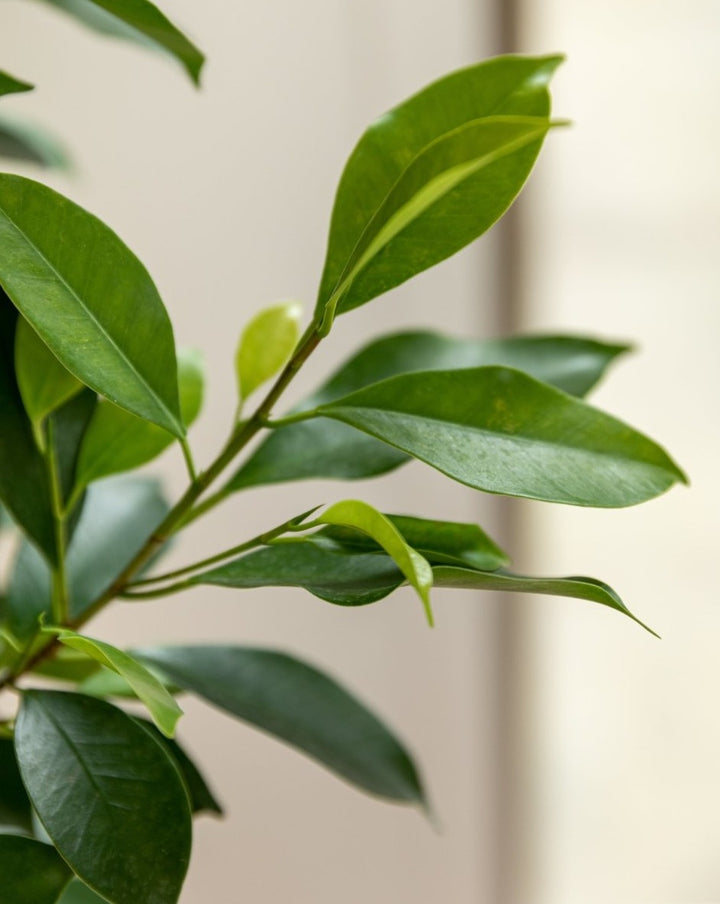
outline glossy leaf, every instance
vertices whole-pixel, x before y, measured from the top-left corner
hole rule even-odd
[[[31,804],[21,778],[16,759],[12,740],[0,737],[0,837],[7,832],[18,834],[31,834],[32,830]]]
[[[73,879],[70,883],[61,897],[58,901],[58,904],[107,904],[106,899],[102,898],[77,879]]]
[[[345,500],[329,507],[316,519],[315,523],[354,529],[364,533],[378,544],[390,556],[409,583],[416,591],[424,606],[429,623],[432,625],[433,619],[429,596],[433,581],[431,568],[426,559],[414,549],[408,545],[403,536],[394,524],[381,513],[366,503],[356,500]]]
[[[418,331],[392,334],[372,341],[353,356],[322,386],[294,410],[307,410],[389,377],[408,372],[499,365],[516,368],[574,395],[584,395],[596,384],[609,364],[628,349],[627,345],[602,343],[583,337],[559,336],[531,336],[492,340],[461,339],[431,332]],[[236,490],[255,485],[316,477],[343,479],[367,478],[384,473],[408,461],[407,455],[342,423],[324,419],[293,424],[275,429],[233,476],[231,487]]]
[[[15,93],[25,92],[32,90],[34,86],[26,82],[17,79],[0,69],[0,96]]]
[[[156,289],[144,267],[114,233],[92,215],[45,186],[21,177],[0,173],[0,242],[4,250],[0,265],[0,285],[61,363],[82,382],[122,407],[165,428],[178,437],[185,433],[180,418],[172,327]]]
[[[17,320],[17,313],[0,287],[0,425],[0,500],[12,514],[14,520],[51,562],[55,561],[55,542],[52,512],[50,502],[50,491],[45,465],[34,441],[30,422],[24,409],[17,385],[14,370],[14,339]]]
[[[404,577],[390,557],[372,552],[359,552],[327,538],[315,537],[289,542],[277,542],[266,548],[252,552],[223,565],[194,576],[190,582],[194,584],[206,584],[241,589],[282,586],[301,587],[323,600],[340,605],[354,606],[372,603],[385,597],[403,583]]]
[[[44,129],[34,124],[1,116],[0,121],[0,158],[8,158],[49,168],[66,169],[70,168],[70,159],[66,150],[58,140]]]
[[[628,506],[655,497],[685,477],[660,446],[625,424],[516,370],[498,367],[408,374],[389,379],[318,408],[316,414],[331,417],[364,431],[429,464],[461,483],[490,492],[579,505],[602,507]]]
[[[12,904],[54,904],[72,876],[70,869],[53,847],[30,838],[0,834],[0,873],[2,884],[0,891],[0,900]]]
[[[136,468],[152,460],[164,451],[174,441],[174,437],[165,430],[122,409],[107,400],[101,400],[85,434],[78,461],[77,486],[81,489],[97,479]],[[202,405],[204,381],[201,355],[192,349],[179,349],[178,354],[178,377],[181,413],[185,426],[189,427],[199,414]]]
[[[508,557],[482,529],[474,524],[441,521],[397,515],[387,515],[388,520],[394,525],[409,546],[421,553],[431,565],[442,564],[460,565],[487,571],[494,571],[508,564]],[[347,547],[360,551],[379,550],[380,546],[368,536],[353,529],[332,527],[324,529],[321,534]]]
[[[168,20],[161,10],[148,0],[46,0],[51,4],[66,11],[94,30],[120,37],[140,39],[140,43],[148,42],[168,52],[179,61],[195,84],[199,84],[200,73],[204,62],[204,56],[193,43]]]
[[[155,481],[147,478],[106,480],[89,488],[85,505],[67,557],[67,567],[71,618],[79,618],[138,551],[169,509]],[[8,600],[10,627],[19,638],[26,638],[35,631],[41,614],[50,612],[50,574],[47,565],[29,544],[23,544],[17,555],[9,587]]]
[[[256,315],[245,328],[240,339],[235,358],[235,367],[238,385],[238,393],[241,400],[248,398],[257,388],[279,372],[294,350],[299,337],[299,326],[302,309],[298,302],[286,302],[263,310]]]
[[[316,315],[320,315],[348,274],[355,252],[386,222],[380,214],[396,186],[409,178],[408,173],[425,152],[431,152],[432,145],[467,125],[488,117],[507,116],[547,117],[549,110],[547,83],[561,59],[557,56],[540,58],[502,57],[455,72],[433,83],[380,118],[365,132],[349,159],[340,180],[332,216],[326,260],[318,298]],[[474,184],[456,209],[451,197],[447,206],[446,237],[434,227],[432,244],[424,249],[418,244],[419,235],[414,235],[405,247],[397,248],[396,264],[383,272],[383,260],[346,291],[338,310],[348,310],[413,275],[407,266],[413,253],[419,255],[413,273],[421,270],[449,254],[461,247],[457,240],[467,241],[483,232],[509,206],[529,172],[540,148],[540,139],[514,154],[499,160],[485,170],[484,189]],[[460,221],[460,210],[467,223]]]
[[[42,438],[41,424],[48,415],[78,393],[84,387],[56,358],[23,318],[19,318],[17,326],[15,340],[15,362],[16,378],[25,409],[32,424],[40,446],[45,447]]]
[[[191,818],[187,795],[179,771],[160,744],[128,715],[107,703],[82,695],[33,690],[25,692],[16,727],[16,750],[23,779],[40,820],[62,856],[82,880],[113,904],[176,904],[188,864],[191,839]]]
[[[65,630],[54,631],[62,644],[85,654],[119,675],[126,681],[138,698],[144,703],[158,728],[167,737],[173,737],[177,722],[182,714],[182,710],[165,687],[152,672],[130,655],[105,642]]]
[[[156,647],[136,652],[140,657],[163,670],[173,681],[225,710],[304,751],[349,781],[372,793],[400,801],[423,802],[423,793],[416,770],[406,750],[379,720],[351,695],[322,672],[292,657],[270,650],[225,646],[189,646],[185,647]]]

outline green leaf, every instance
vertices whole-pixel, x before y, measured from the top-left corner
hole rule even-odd
[[[34,807],[49,836],[71,868],[90,887],[115,904],[176,904],[188,864],[191,840],[191,817],[188,799],[179,771],[161,744],[125,713],[105,702],[75,694],[34,690],[25,692],[17,722],[15,743],[21,773]]]
[[[248,398],[258,387],[278,373],[293,352],[299,337],[299,326],[302,309],[299,303],[291,301],[262,310],[254,317],[245,328],[240,339],[235,358],[235,367],[238,385],[238,392],[241,400]]]
[[[32,669],[34,673],[59,680],[74,683],[83,682],[98,671],[100,667],[96,661],[84,653],[66,647],[58,649],[53,658],[44,660]]]
[[[55,633],[62,644],[85,654],[119,675],[128,683],[138,698],[144,703],[158,728],[165,736],[170,737],[174,735],[177,722],[182,714],[182,710],[160,680],[145,667],[130,655],[107,643],[68,630],[56,629],[46,629]]]
[[[146,39],[156,46],[168,52],[178,60],[185,69],[195,85],[199,84],[200,74],[204,61],[204,55],[166,17],[155,5],[146,0],[46,0],[52,4],[64,10],[91,28],[102,33],[138,40],[144,44]]]
[[[580,505],[602,507],[628,506],[655,497],[685,477],[661,447],[622,422],[520,372],[499,366],[463,370],[407,374],[391,378],[316,409],[317,415],[334,418],[366,432],[427,463],[460,482],[488,492]]]
[[[76,619],[82,616],[89,606],[111,583],[115,577],[131,560],[169,510],[156,481],[148,478],[125,478],[104,481],[89,488],[85,505],[67,556],[67,568],[71,618]],[[9,620],[12,631],[21,639],[26,639],[37,629],[39,616],[50,613],[51,590],[50,573],[46,564],[28,543],[21,546],[15,562],[8,593]]]
[[[17,523],[51,562],[55,562],[55,539],[49,487],[45,465],[34,441],[30,422],[23,407],[14,372],[14,339],[17,320],[17,313],[0,286],[0,425],[0,499]]]
[[[340,605],[354,606],[372,603],[387,596],[404,582],[404,576],[390,557],[372,552],[363,553],[330,540],[317,536],[290,542],[278,542],[193,577],[190,582],[199,585],[207,584],[242,589],[283,586],[301,587],[323,600]]]
[[[356,500],[346,500],[330,506],[313,523],[353,528],[366,534],[382,547],[393,560],[410,584],[416,591],[424,606],[429,624],[434,624],[429,595],[432,584],[432,571],[426,559],[406,543],[402,535],[392,522],[381,513],[366,503]]]
[[[22,833],[32,834],[32,823],[31,804],[21,778],[16,759],[12,740],[0,737],[0,837],[8,831],[15,834]]]
[[[482,529],[474,524],[441,521],[397,515],[386,515],[409,546],[421,553],[431,565],[442,564],[459,565],[487,571],[494,571],[508,564],[508,557]],[[324,528],[321,534],[347,547],[361,551],[380,550],[380,546],[367,535],[352,529],[337,527]]]
[[[428,177],[440,174],[429,164],[439,162],[436,152],[466,127],[481,129],[483,119],[502,116],[547,118],[549,111],[548,81],[562,58],[556,56],[540,58],[500,57],[445,76],[378,119],[363,135],[348,161],[341,178],[333,211],[326,259],[315,317],[322,317],[328,304],[335,304],[339,288],[352,276],[338,310],[348,310],[383,292],[462,247],[490,226],[511,203],[527,176],[541,147],[541,133],[528,145],[482,169],[479,175],[468,179],[460,198],[455,191],[430,208],[424,223],[432,230],[432,241],[423,246],[422,225],[409,230],[404,242],[396,239],[395,246],[365,264],[366,270],[359,279],[358,252],[362,254],[403,202],[420,193]],[[469,159],[458,152],[455,161],[448,161],[450,169]],[[441,231],[433,213],[446,215]]]
[[[85,435],[78,459],[77,487],[81,488],[100,478],[136,468],[152,460],[164,451],[174,441],[174,437],[165,430],[126,411],[106,400],[101,400]],[[193,349],[179,349],[178,354],[178,377],[181,413],[185,426],[189,427],[199,414],[202,405],[204,380],[201,355]]]
[[[114,233],[92,215],[45,186],[21,177],[0,173],[0,242],[4,252],[0,262],[0,282],[9,297],[62,364],[83,383],[122,407],[182,437],[184,433],[179,411],[174,344],[171,324],[156,289],[144,267]]]
[[[28,838],[10,835],[0,835],[0,874],[2,878],[2,900],[10,904],[54,904],[73,875],[67,865],[52,846]]]
[[[58,900],[58,904],[106,904],[106,899],[102,898],[77,879],[74,879],[67,887],[62,897]]]
[[[17,326],[15,340],[15,367],[18,386],[26,411],[31,422],[40,447],[45,447],[42,438],[41,424],[48,415],[78,393],[84,386],[58,360],[32,329],[24,318],[19,318]]]
[[[377,795],[401,801],[422,802],[424,798],[419,778],[409,755],[400,743],[379,720],[345,690],[320,671],[287,655],[270,650],[227,646],[152,647],[136,653],[145,661],[162,669],[173,681],[227,711],[302,750],[351,782]]]
[[[460,339],[431,332],[418,331],[392,334],[372,341],[353,356],[321,387],[294,410],[307,410],[389,377],[408,372],[499,365],[516,368],[574,395],[583,396],[595,385],[611,362],[629,349],[627,345],[602,343],[583,337],[557,336],[532,336],[493,340]],[[233,476],[230,486],[233,491],[255,485],[316,477],[344,479],[361,479],[382,474],[408,461],[407,455],[340,422],[320,420],[286,425],[275,429]]]
[[[461,589],[474,589],[507,592],[542,594],[567,597],[596,602],[616,610],[629,617],[657,637],[656,633],[633,615],[616,592],[606,584],[592,578],[579,576],[556,578],[541,578],[518,575],[503,571],[492,573],[485,573],[453,566],[439,566],[433,569],[436,585]]]
[[[30,84],[17,79],[0,69],[0,96],[15,93],[25,92],[33,90],[34,86]]]
[[[49,168],[70,169],[70,161],[67,151],[58,140],[43,128],[34,124],[1,116],[0,121],[0,158],[4,157]]]
[[[193,814],[207,812],[222,816],[223,811],[196,765],[183,748],[176,740],[168,738],[159,733],[152,724],[144,720],[137,720],[147,730],[153,734],[159,742],[163,744],[178,767],[185,783],[189,796]]]

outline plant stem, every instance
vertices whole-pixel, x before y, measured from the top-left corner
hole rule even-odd
[[[52,568],[52,617],[55,624],[61,625],[68,619],[68,595],[65,557],[66,545],[66,535],[65,514],[59,477],[55,443],[54,426],[53,420],[49,417],[47,425],[47,445],[44,455],[46,463],[50,488],[51,507],[53,516],[55,547],[57,562]]]
[[[182,437],[179,441],[182,450],[188,473],[191,482],[194,482],[197,478],[197,474],[190,446],[186,437]]]
[[[123,591],[118,595],[122,598],[129,601],[153,599],[176,593],[184,589],[188,589],[193,586],[193,581],[191,577],[167,585],[163,587],[140,591],[135,591],[128,589]]]

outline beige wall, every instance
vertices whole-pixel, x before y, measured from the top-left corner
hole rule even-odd
[[[257,307],[291,295],[311,305],[320,270],[334,186],[347,153],[367,122],[422,83],[489,53],[490,20],[472,0],[345,0],[274,0],[270,3],[166,0],[164,7],[209,54],[204,91],[196,95],[172,62],[90,36],[41,5],[4,0],[0,34],[4,68],[39,83],[37,94],[5,104],[44,121],[66,138],[77,159],[76,175],[48,180],[105,219],[127,240],[153,273],[175,321],[178,342],[202,347],[207,357],[210,397],[192,440],[198,459],[206,462],[223,439],[234,404],[230,361],[238,331]],[[451,901],[455,904],[494,900],[493,604],[468,596],[437,600],[438,628],[429,632],[415,599],[402,593],[388,603],[356,611],[333,608],[298,592],[236,593],[204,590],[170,602],[111,613],[94,629],[98,635],[130,642],[216,639],[276,646],[294,651],[338,674],[395,726],[420,757],[441,828],[438,833],[416,813],[370,800],[278,744],[190,702],[180,735],[203,762],[230,814],[224,823],[199,822],[197,849],[182,902],[330,904]],[[424,324],[451,330],[492,331],[493,244],[488,242],[339,323],[334,344],[308,368],[315,379],[364,338],[391,328]],[[189,540],[193,557],[246,537],[317,502],[359,495],[387,509],[470,519],[482,517],[477,497],[417,465],[394,478],[345,489],[336,484],[257,492],[231,502]],[[181,486],[182,469],[177,458],[170,465],[172,492]],[[187,561],[180,547],[172,561]]]

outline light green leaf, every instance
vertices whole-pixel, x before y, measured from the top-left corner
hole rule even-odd
[[[349,359],[328,381],[294,410],[307,410],[389,377],[408,372],[499,365],[515,368],[574,395],[583,396],[595,385],[611,362],[628,350],[628,345],[603,343],[583,337],[561,336],[523,336],[492,340],[462,339],[430,332],[418,331],[392,334],[372,341]],[[286,425],[275,429],[243,464],[230,481],[231,490],[237,490],[261,484],[311,478],[361,479],[385,473],[410,460],[406,454],[339,422],[319,420]]]
[[[302,750],[346,779],[371,793],[399,801],[423,802],[424,796],[415,766],[405,748],[374,715],[331,678],[309,665],[287,655],[270,650],[227,646],[189,646],[185,647],[158,647],[135,651],[142,660],[158,667],[180,686],[201,696],[225,710]]]
[[[238,384],[238,392],[241,400],[245,400],[261,385],[276,374],[286,362],[296,346],[299,336],[299,326],[302,309],[299,303],[290,301],[266,309],[257,314],[244,329],[239,342],[235,359],[235,367]]]
[[[316,415],[337,419],[370,434],[427,463],[460,482],[488,492],[587,506],[606,507],[628,506],[655,497],[686,477],[657,444],[622,422],[520,372],[499,366],[463,370],[407,374],[391,378],[316,409]]]
[[[86,654],[102,665],[120,675],[130,686],[139,699],[144,703],[158,728],[166,737],[173,737],[177,722],[182,714],[181,708],[159,679],[133,657],[109,644],[68,630],[56,629],[45,629],[57,635],[60,642],[70,648]]]
[[[72,872],[53,847],[30,838],[11,835],[0,835],[0,875],[2,879],[1,900],[10,904],[54,904],[71,878]]]
[[[74,683],[83,682],[100,669],[98,662],[83,652],[65,647],[58,649],[53,658],[44,660],[32,669],[34,673],[59,680]]]
[[[58,140],[44,129],[36,124],[2,116],[0,120],[0,158],[8,158],[38,165],[49,168],[70,169],[70,159],[66,150]]]
[[[101,400],[86,432],[79,455],[76,486],[78,491],[92,482],[101,478],[136,468],[150,461],[160,454],[174,441],[174,437],[165,430],[122,409],[107,400]],[[178,377],[181,411],[184,424],[187,428],[194,422],[202,406],[204,383],[202,356],[194,349],[178,349]]]
[[[132,39],[144,45],[147,40],[153,45],[167,51],[179,61],[188,73],[194,84],[198,85],[204,60],[203,54],[166,17],[156,6],[147,0],[46,0],[51,4],[64,10],[91,28],[102,33]]]
[[[15,741],[19,766],[32,803],[47,833],[63,857],[81,880],[113,904],[137,904],[141,901],[156,904],[176,904],[189,861],[191,838],[191,815],[187,794],[178,770],[162,745],[125,713],[102,701],[76,694],[35,690],[25,692],[17,721]]]
[[[15,93],[26,92],[32,90],[34,86],[26,82],[20,81],[4,71],[0,69],[0,96]]]
[[[357,252],[363,253],[389,219],[389,212],[395,213],[400,202],[419,192],[424,179],[411,183],[412,176],[420,177],[422,172],[439,175],[439,171],[425,168],[435,158],[433,148],[469,124],[480,126],[480,121],[490,117],[538,117],[546,120],[550,110],[547,83],[562,58],[555,56],[539,58],[501,57],[455,72],[432,84],[381,117],[363,135],[344,168],[334,205],[326,258],[315,317],[322,317],[327,306],[339,302],[338,292],[358,260]],[[510,204],[525,180],[540,149],[540,137],[481,170],[478,177],[467,179],[462,198],[451,194],[429,211],[425,222],[432,231],[433,240],[422,247],[420,227],[410,231],[405,240],[367,264],[360,279],[359,269],[345,288],[338,310],[350,310],[454,252],[488,228]],[[446,212],[442,229],[432,213]],[[455,163],[466,163],[461,154]]]
[[[0,837],[7,832],[15,834],[32,834],[32,825],[31,804],[21,778],[16,759],[12,740],[0,737]]]
[[[373,539],[393,560],[410,584],[416,591],[424,606],[429,624],[434,624],[429,595],[433,580],[430,566],[426,559],[406,543],[402,535],[392,522],[381,513],[366,503],[358,500],[346,500],[330,506],[313,523],[348,527],[363,532]]]
[[[40,448],[44,447],[41,426],[46,416],[83,389],[83,384],[70,374],[40,339],[24,318],[19,318],[17,326],[15,340],[15,365],[18,387],[27,413],[33,425],[34,432]]]
[[[58,904],[107,904],[106,899],[102,898],[82,883],[77,879],[73,879],[67,887],[61,898],[58,900]]]
[[[148,478],[124,478],[104,481],[89,488],[85,505],[68,553],[67,562],[70,614],[73,619],[81,617],[90,605],[110,584],[115,577],[131,560],[169,510],[157,482]],[[15,561],[8,593],[9,622],[13,632],[25,640],[36,630],[40,616],[50,612],[51,591],[50,572],[47,565],[29,543],[21,546]]]
[[[179,410],[176,363],[172,327],[156,289],[144,267],[114,233],[92,215],[45,186],[21,177],[0,173],[0,243],[5,251],[0,261],[0,281],[8,296],[61,363],[82,382],[122,407],[182,437],[184,432]]]

